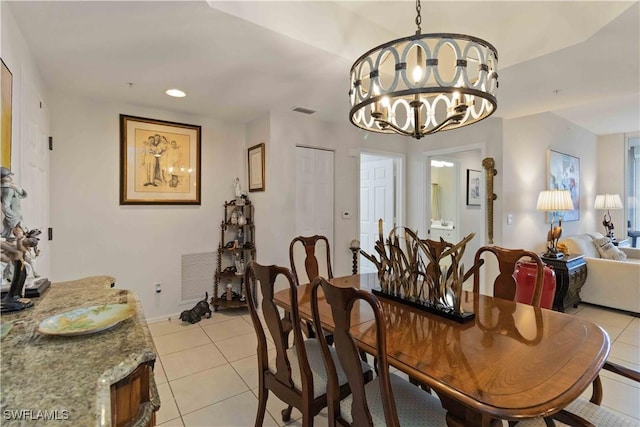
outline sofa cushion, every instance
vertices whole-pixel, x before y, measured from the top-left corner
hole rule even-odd
[[[565,238],[567,239],[562,240],[562,243],[566,244],[568,250],[570,254],[582,254],[586,257],[596,258],[600,258],[600,255],[593,242],[592,237],[587,234],[581,234]]]
[[[587,232],[586,234],[590,236],[593,240],[600,239],[604,237],[606,237],[605,236],[598,232]]]
[[[616,260],[626,260],[627,256],[624,252],[620,251],[607,237],[597,239],[593,240],[593,243],[597,249],[600,254],[602,258]]]

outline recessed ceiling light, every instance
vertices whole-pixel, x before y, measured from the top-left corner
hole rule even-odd
[[[186,93],[185,92],[178,89],[167,89],[165,93],[170,96],[175,97],[185,97],[186,95]]]

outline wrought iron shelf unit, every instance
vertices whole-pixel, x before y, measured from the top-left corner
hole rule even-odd
[[[256,256],[255,241],[254,208],[250,201],[246,201],[244,205],[239,205],[234,202],[224,202],[224,218],[220,225],[220,242],[217,252],[217,265],[214,280],[214,292],[211,301],[214,311],[218,311],[219,308],[242,308],[247,306],[246,290],[244,280],[244,269],[250,260],[254,260]]]

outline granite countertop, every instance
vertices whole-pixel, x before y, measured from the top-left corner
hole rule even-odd
[[[3,426],[53,425],[94,426],[111,426],[110,385],[128,375],[142,363],[155,361],[156,351],[139,301],[134,292],[110,287],[114,280],[109,276],[97,276],[75,281],[54,283],[42,297],[33,299],[35,307],[19,312],[2,315],[2,322],[15,321],[13,328],[1,343],[0,379],[2,388],[0,398],[0,419]],[[39,333],[37,329],[40,322],[48,317],[78,308],[112,303],[127,303],[135,307],[136,314],[110,329],[92,334],[76,336],[50,336]],[[152,393],[155,403],[160,404],[152,380]]]

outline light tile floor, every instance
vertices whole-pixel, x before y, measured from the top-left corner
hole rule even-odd
[[[159,356],[156,363],[155,376],[161,400],[161,408],[157,414],[157,424],[164,427],[175,426],[191,427],[202,426],[240,427],[253,426],[257,407],[257,371],[256,340],[249,314],[246,310],[222,310],[194,325],[184,324],[178,319],[148,324]],[[603,327],[609,334],[612,344],[610,360],[640,371],[640,319],[612,311],[584,305],[570,311],[574,315],[587,318]],[[640,386],[603,370],[602,377],[604,392],[603,405],[637,419],[640,427]],[[268,401],[267,412],[263,425],[268,426],[284,425],[279,412],[286,406],[271,394]],[[314,419],[314,425],[322,427],[327,425],[326,409]],[[290,426],[301,426],[300,413],[294,409]]]

